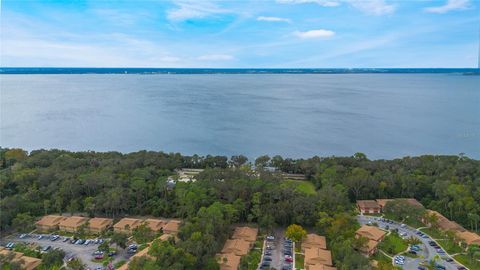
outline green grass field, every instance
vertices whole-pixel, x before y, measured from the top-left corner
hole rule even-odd
[[[392,233],[384,238],[384,239],[379,245],[379,249],[383,250],[383,251],[392,256],[397,254],[406,250],[408,246],[407,242],[400,237],[399,235]]]
[[[298,269],[303,269],[304,267],[304,255],[296,253],[295,256],[295,268]]]
[[[312,183],[308,181],[296,180],[283,180],[282,185],[283,186],[289,187],[296,190],[296,191],[311,195],[315,195],[316,193],[315,187]]]
[[[437,242],[446,252],[450,254],[454,254],[464,252],[464,251],[459,245],[454,242],[450,240],[438,240]]]
[[[463,255],[460,255],[454,256],[455,259],[467,267],[471,270],[480,270],[480,262],[476,261],[478,262],[473,261],[472,263],[470,260],[467,256],[462,254]]]
[[[437,229],[431,228],[424,228],[419,230],[426,233],[435,239],[441,239],[445,238],[445,236],[442,232]]]

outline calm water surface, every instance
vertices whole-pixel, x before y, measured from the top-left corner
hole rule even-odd
[[[292,157],[307,157],[315,155],[351,155],[356,152],[363,152],[372,158],[387,158],[424,154],[452,154],[465,153],[472,158],[480,158],[480,77],[451,74],[327,74],[316,75],[272,74],[239,75],[227,74],[187,75],[96,74],[58,75],[1,75],[1,88],[0,103],[1,107],[0,142],[1,147],[19,147],[29,150],[43,148],[59,148],[73,150],[119,151],[126,152],[144,149],[171,152],[232,155],[241,154],[253,157],[263,154],[279,154]]]

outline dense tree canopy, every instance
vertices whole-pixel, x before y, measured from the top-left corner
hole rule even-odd
[[[253,161],[258,169],[254,170],[246,157],[240,155],[229,158],[222,156],[183,156],[177,153],[143,151],[126,154],[115,152],[71,152],[59,150],[39,150],[28,153],[19,149],[0,149],[0,230],[8,230],[14,226],[28,230],[32,218],[51,213],[71,213],[82,212],[91,216],[106,216],[118,218],[124,215],[146,215],[181,218],[185,221],[179,235],[179,242],[166,250],[176,255],[180,254],[184,260],[182,265],[169,265],[170,269],[196,269],[215,265],[214,257],[231,233],[232,223],[255,223],[266,231],[278,226],[286,227],[291,224],[298,224],[309,230],[326,235],[338,269],[368,269],[368,265],[353,249],[355,242],[354,234],[357,224],[353,216],[353,204],[356,199],[397,198],[414,197],[426,207],[438,211],[468,228],[477,230],[480,219],[480,162],[463,156],[425,156],[388,160],[369,160],[364,154],[358,153],[351,157],[335,157],[302,159],[262,156]],[[279,172],[271,172],[271,166],[280,172],[305,174],[308,181],[312,182],[317,189],[312,193],[305,193],[288,185],[282,185],[283,177]],[[196,177],[197,181],[192,183],[178,182],[173,190],[167,185],[169,176],[175,175],[175,170],[181,168],[201,168],[206,169]],[[146,230],[138,230],[135,236],[142,242],[151,241],[152,235]],[[153,263],[153,267],[160,262],[139,260],[138,264],[146,269]],[[409,209],[394,204],[390,206],[412,213]],[[166,254],[158,253],[156,257],[160,258]]]

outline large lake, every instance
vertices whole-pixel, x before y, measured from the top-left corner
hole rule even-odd
[[[356,152],[364,152],[371,158],[392,158],[410,155],[433,154],[465,154],[473,158],[480,158],[480,76],[466,76],[459,74],[261,74],[145,75],[138,74],[20,75],[3,75],[1,79],[1,107],[0,146],[5,147],[20,147],[28,150],[55,148],[74,150],[116,151],[129,152],[143,149],[190,154],[216,154],[227,155],[242,154],[252,157],[264,154],[296,157],[352,155]]]

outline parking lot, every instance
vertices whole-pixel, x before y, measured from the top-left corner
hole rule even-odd
[[[48,234],[35,234],[31,235],[27,235],[25,238],[21,238],[17,235],[13,235],[3,239],[2,244],[4,245],[9,242],[18,243],[32,243],[37,245],[42,248],[45,248],[49,246],[53,249],[58,248],[64,251],[66,255],[64,259],[68,259],[74,257],[80,259],[88,268],[93,269],[103,269],[101,263],[97,263],[92,261],[94,258],[93,252],[97,251],[99,243],[96,244],[92,242],[87,245],[83,244],[73,244],[69,241],[64,241],[64,237],[60,236],[57,240],[53,241],[51,239],[52,235]],[[124,250],[119,250],[119,252],[114,259],[114,263],[123,260],[127,260],[130,256]],[[40,240],[40,235],[42,236]]]
[[[412,270],[421,269],[420,264],[425,261],[428,262],[436,257],[442,258],[436,261],[440,270],[443,266],[447,270],[468,269],[463,266],[453,261],[449,262],[446,260],[452,260],[451,256],[441,249],[430,245],[431,239],[427,234],[420,234],[418,230],[409,226],[392,221],[384,220],[378,217],[366,216],[358,215],[358,220],[361,225],[377,223],[379,227],[385,230],[392,230],[397,229],[399,234],[404,238],[414,237],[420,240],[421,244],[419,245],[420,249],[417,254],[419,258],[412,258],[405,255],[404,265],[396,265],[402,267],[403,269]]]
[[[268,236],[267,237],[264,243],[263,252],[260,264],[258,269],[269,269],[269,267],[273,269],[277,269],[288,270],[294,269],[294,245],[291,241],[284,238],[284,230],[279,228],[279,229],[274,230],[273,234]],[[291,260],[286,258],[286,256],[291,256]]]

